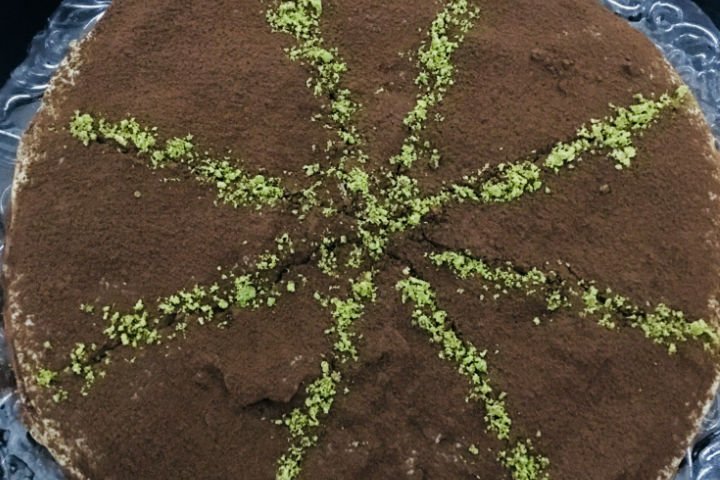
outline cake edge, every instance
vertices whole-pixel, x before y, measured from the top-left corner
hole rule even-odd
[[[685,449],[678,454],[674,459],[659,472],[658,480],[673,480],[678,472],[678,468],[685,457],[687,448],[693,444],[701,430],[703,422],[713,405],[715,397],[718,393],[720,386],[720,368],[716,368],[716,375],[715,379],[707,393],[704,400],[699,401],[697,405],[696,415],[693,421],[695,427],[692,433],[687,436],[684,443]]]
[[[32,413],[28,408],[28,393],[33,393],[38,388],[22,380],[31,372],[27,371],[29,364],[38,363],[37,352],[18,352],[14,345],[14,332],[12,326],[20,324],[32,324],[32,318],[24,313],[15,284],[23,278],[15,274],[5,261],[2,272],[5,289],[5,304],[3,308],[4,317],[10,320],[4,322],[8,351],[16,381],[16,388],[20,403],[20,414],[23,422],[35,440],[47,449],[66,475],[73,479],[82,480],[91,480],[74,465],[79,452],[83,451],[91,458],[91,454],[84,438],[75,439],[73,445],[63,437],[56,422],[43,417],[37,405]],[[15,206],[17,193],[28,182],[27,171],[29,166],[43,155],[30,146],[37,137],[37,131],[34,127],[39,115],[49,115],[51,119],[56,119],[55,104],[62,96],[54,94],[66,86],[72,86],[82,63],[81,59],[82,47],[95,36],[91,30],[83,39],[70,42],[67,54],[52,77],[44,94],[38,110],[20,140],[17,152],[11,192],[11,205]],[[8,258],[12,249],[11,237],[6,235],[4,257]],[[11,207],[7,219],[7,232],[12,231],[13,219],[13,207]],[[30,357],[30,362],[26,361],[26,355]]]

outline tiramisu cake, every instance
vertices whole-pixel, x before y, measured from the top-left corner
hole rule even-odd
[[[641,480],[671,478],[715,390],[718,372],[719,157],[694,98],[648,40],[593,0],[264,0],[117,0],[89,38],[75,46],[54,80],[42,108],[22,142],[15,182],[5,270],[6,320],[27,425],[63,466],[68,479],[380,480],[385,479]]]

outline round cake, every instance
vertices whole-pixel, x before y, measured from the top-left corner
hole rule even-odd
[[[117,0],[88,39],[75,46],[53,82],[41,110],[21,142],[4,270],[6,294],[5,318],[26,424],[62,465],[68,479],[513,479],[671,479],[718,384],[720,247],[720,158],[696,101],[651,43],[593,0],[271,1]]]

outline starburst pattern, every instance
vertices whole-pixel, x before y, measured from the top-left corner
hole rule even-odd
[[[334,321],[325,333],[333,339],[332,355],[320,364],[320,375],[305,387],[303,404],[275,421],[288,430],[288,449],[277,462],[277,479],[295,479],[300,473],[307,452],[321,441],[323,420],[331,413],[336,396],[347,389],[346,365],[359,359],[357,340],[367,306],[376,300],[377,266],[396,237],[421,225],[430,213],[456,203],[488,205],[519,201],[524,196],[541,193],[545,178],[579,166],[583,155],[603,153],[621,172],[640,154],[633,140],[670,110],[681,108],[687,94],[686,87],[648,98],[638,95],[633,105],[612,108],[607,117],[578,127],[574,137],[558,143],[545,156],[530,152],[518,161],[480,168],[435,192],[424,192],[412,174],[419,163],[435,169],[443,160],[442,153],[423,137],[432,112],[454,84],[453,53],[461,47],[465,36],[481,19],[480,11],[469,0],[448,0],[428,29],[426,38],[418,51],[417,99],[403,120],[408,133],[400,151],[378,169],[370,170],[364,134],[353,121],[361,108],[343,82],[348,69],[339,50],[326,44],[321,26],[322,0],[281,1],[266,13],[270,29],[293,37],[296,43],[285,52],[293,60],[301,62],[313,73],[308,85],[322,104],[321,117],[335,135],[325,150],[337,160],[331,165],[308,165],[303,170],[315,183],[293,192],[283,180],[247,171],[240,160],[205,153],[194,144],[192,135],[167,138],[163,143],[156,129],[131,118],[114,121],[96,117],[90,112],[77,112],[70,124],[70,133],[83,144],[107,143],[146,160],[148,168],[164,171],[185,169],[193,178],[215,190],[218,206],[241,209],[288,209],[301,221],[314,210],[331,219],[341,208],[354,219],[351,234],[330,231],[319,241],[313,255],[317,266],[347,295],[337,296],[312,292]],[[287,282],[281,290],[275,275],[294,251],[293,239],[284,234],[275,239],[276,248],[258,254],[250,269],[227,265],[212,285],[198,285],[158,299],[138,299],[131,311],[120,311],[111,306],[81,305],[81,311],[102,317],[107,343],[101,346],[78,343],[70,353],[67,369],[56,371],[39,368],[36,383],[55,390],[54,399],[59,402],[71,394],[61,386],[65,374],[83,378],[82,395],[90,394],[93,383],[106,374],[101,365],[109,361],[108,351],[117,348],[140,348],[183,339],[192,326],[210,324],[230,308],[272,308],[279,296],[313,287]],[[651,341],[664,345],[672,355],[680,342],[695,341],[715,349],[720,341],[714,327],[701,319],[687,319],[683,313],[661,304],[650,307],[637,305],[623,295],[588,279],[562,278],[558,272],[527,269],[473,252],[448,250],[439,245],[425,255],[430,265],[448,270],[464,281],[481,283],[491,297],[516,292],[543,300],[549,312],[568,308],[610,330],[639,329]],[[411,321],[437,347],[440,358],[453,364],[468,384],[467,399],[476,403],[490,433],[505,445],[496,458],[515,480],[547,479],[550,460],[537,451],[530,440],[518,435],[506,407],[506,395],[493,384],[485,348],[466,340],[440,305],[431,279],[422,278],[415,266],[408,264],[402,277],[394,280],[401,301],[411,306]]]

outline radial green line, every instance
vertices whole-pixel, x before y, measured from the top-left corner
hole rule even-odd
[[[560,280],[556,272],[545,271],[533,268],[523,272],[511,263],[506,263],[498,267],[492,267],[486,262],[467,253],[448,250],[429,254],[429,258],[435,265],[449,268],[459,279],[477,278],[489,283],[495,287],[495,292],[512,290],[520,292],[528,296],[543,296],[549,313],[560,309],[579,311],[582,316],[595,318],[599,325],[612,330],[625,326],[642,331],[646,338],[658,344],[666,346],[671,354],[675,352],[678,344],[690,341],[698,342],[710,350],[717,350],[720,345],[720,332],[717,325],[713,325],[702,319],[691,320],[681,311],[673,309],[662,303],[644,308],[634,303],[626,296],[614,292],[609,288],[599,291],[594,281],[582,280],[572,281]]]
[[[259,208],[263,206],[275,206],[281,201],[285,193],[281,185],[280,179],[258,174],[250,174],[235,164],[239,163],[227,157],[221,158],[214,158],[206,154],[199,154],[191,136],[170,138],[161,146],[158,139],[157,128],[142,126],[133,118],[124,119],[114,123],[102,118],[97,119],[87,113],[76,112],[69,126],[70,134],[86,146],[99,142],[111,143],[123,149],[132,149],[142,158],[146,159],[151,169],[163,169],[172,163],[190,171],[199,182],[215,186],[218,200],[233,207],[252,206]]]
[[[425,332],[432,343],[440,347],[440,358],[453,363],[457,368],[459,373],[467,379],[470,387],[468,398],[481,404],[484,408],[486,428],[507,446],[498,455],[498,459],[511,475],[514,480],[550,480],[547,471],[550,460],[535,452],[530,440],[516,439],[512,432],[512,421],[507,410],[505,402],[506,395],[495,391],[489,376],[486,352],[480,350],[470,342],[462,339],[449,322],[447,313],[438,307],[434,290],[428,282],[411,275],[397,282],[396,289],[400,292],[403,303],[411,303],[413,307],[412,318],[413,324]]]
[[[353,340],[357,335],[354,330],[354,324],[363,316],[367,302],[375,302],[376,295],[372,272],[366,272],[350,282],[351,295],[347,298],[325,297],[316,292],[316,298],[322,306],[330,310],[335,323],[324,332],[334,339],[331,362],[325,360],[321,362],[321,375],[310,383],[305,390],[305,398],[303,406],[294,409],[275,423],[287,427],[290,435],[288,450],[277,460],[276,480],[294,480],[301,474],[303,462],[309,449],[317,445],[322,420],[330,414],[339,387],[343,379],[340,367],[350,361],[357,361],[358,357],[357,348]],[[346,386],[345,393],[349,391]]]
[[[308,81],[308,85],[316,96],[324,99],[328,103],[324,106],[326,111],[325,115],[321,115],[330,125],[337,137],[327,145],[326,151],[334,147],[337,141],[341,142],[344,152],[337,167],[341,170],[345,170],[345,164],[353,160],[362,163],[368,158],[361,148],[363,141],[354,122],[354,117],[361,105],[352,99],[353,93],[342,85],[343,77],[347,70],[347,65],[336,47],[326,45],[321,26],[321,20],[323,13],[323,5],[321,0],[276,1],[276,6],[268,10],[266,14],[267,21],[274,31],[285,33],[294,37],[297,43],[286,50],[291,60],[303,62],[311,68],[313,75]]]
[[[636,102],[626,107],[612,107],[615,114],[600,120],[594,120],[578,129],[574,138],[569,141],[557,143],[540,163],[525,160],[513,163],[503,163],[494,169],[492,178],[482,181],[482,175],[467,177],[462,185],[453,185],[449,191],[450,197],[459,200],[479,201],[485,203],[503,203],[518,199],[525,194],[539,190],[543,184],[542,178],[544,173],[555,173],[572,168],[581,160],[583,155],[605,152],[619,170],[629,167],[638,154],[634,140],[659,120],[662,114],[670,108],[678,108],[686,99],[688,92],[687,87],[681,86],[672,93],[665,93],[656,100],[646,98],[639,94],[635,96]]]
[[[106,345],[77,343],[70,353],[68,366],[56,371],[41,367],[36,375],[36,383],[43,388],[57,388],[62,375],[69,374],[80,377],[83,382],[80,394],[87,395],[98,377],[105,376],[101,366],[110,363],[109,352],[118,348],[135,349],[156,345],[183,337],[191,326],[190,319],[200,326],[213,323],[218,316],[234,307],[246,309],[272,308],[283,293],[277,284],[266,278],[266,273],[276,268],[281,259],[294,252],[289,237],[281,237],[276,240],[277,252],[267,251],[257,256],[253,267],[247,273],[239,273],[237,268],[218,272],[218,281],[208,285],[196,285],[189,289],[182,289],[154,300],[138,299],[132,308],[125,310],[116,308],[112,305],[97,306],[90,304],[80,304],[80,310],[87,315],[96,316],[104,327],[102,331]],[[67,398],[69,393],[63,389],[62,394],[56,401]],[[294,293],[296,289],[294,282],[292,288],[286,288],[287,292]],[[215,323],[218,327],[225,327],[224,323]],[[169,326],[167,319],[175,319]]]
[[[429,117],[434,109],[443,99],[448,90],[454,83],[455,68],[451,57],[464,41],[465,35],[474,25],[474,21],[479,13],[479,8],[467,0],[454,0],[446,2],[445,6],[438,14],[432,23],[427,33],[427,37],[417,52],[419,73],[414,82],[420,88],[415,105],[406,115],[403,122],[409,130],[409,135],[405,138],[400,153],[390,158],[390,164],[400,165],[409,170],[421,155],[428,157],[430,165],[437,168],[440,160],[440,152],[431,146],[430,142],[422,138]]]

